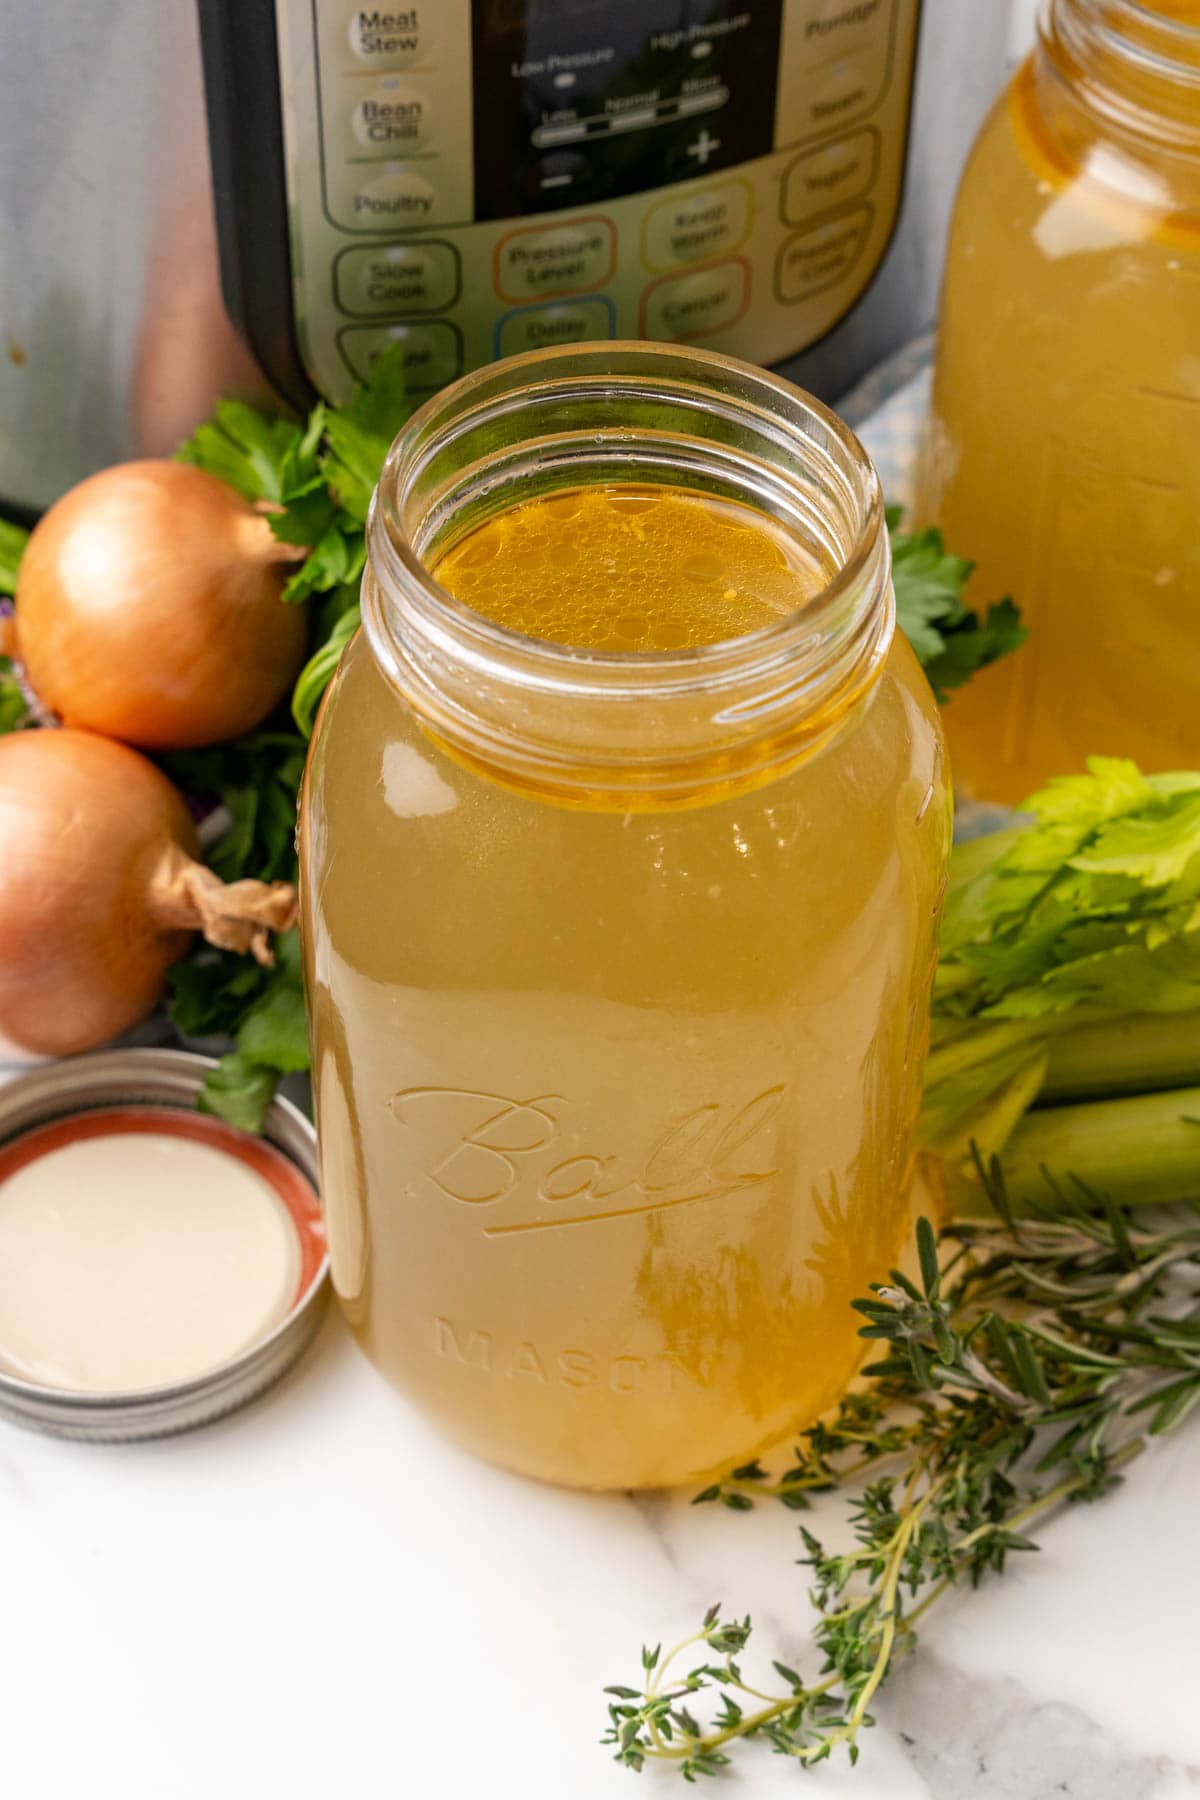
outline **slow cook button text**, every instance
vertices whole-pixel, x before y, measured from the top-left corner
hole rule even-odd
[[[459,294],[460,272],[458,252],[447,242],[409,242],[399,244],[346,248],[335,259],[336,294],[339,308],[350,315],[373,316],[442,311],[455,303]]]

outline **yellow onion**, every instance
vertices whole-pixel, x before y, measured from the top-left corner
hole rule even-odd
[[[89,729],[151,750],[180,749],[224,741],[256,726],[289,690],[306,652],[306,609],[282,602],[283,569],[298,553],[275,538],[266,519],[225,483],[187,464],[142,460],[110,468],[78,484],[49,510],[30,536],[19,570],[16,603],[18,649],[29,681],[41,702],[68,725]]]
[[[25,1052],[61,1055],[93,1048],[132,1026],[152,1009],[164,990],[167,969],[186,952],[196,930],[218,947],[251,952],[263,964],[271,961],[270,932],[291,928],[296,916],[296,890],[289,884],[246,881],[225,884],[196,859],[197,835],[186,805],[165,774],[132,748],[89,733],[63,729],[20,731],[0,738],[0,1039]]]

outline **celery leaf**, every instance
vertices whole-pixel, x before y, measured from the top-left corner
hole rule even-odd
[[[1076,1022],[1113,1021],[1130,1015],[1200,1013],[1200,774],[1145,775],[1126,759],[1093,756],[1082,774],[1055,779],[1027,802],[1029,824],[956,849],[941,938],[941,961],[935,981],[934,1046],[928,1062],[924,1125],[926,1141],[948,1154],[962,1155],[967,1126],[986,1154],[999,1149],[1012,1125],[1014,1080],[1027,1106],[1037,1090],[1032,1074],[1052,1037]]]

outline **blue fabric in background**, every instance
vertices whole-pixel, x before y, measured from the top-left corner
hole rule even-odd
[[[873,370],[836,408],[840,414],[856,431],[877,468],[887,503],[909,510],[912,505],[920,440],[930,400],[934,338],[932,332],[914,341]],[[999,805],[959,800],[955,812],[955,837],[958,842],[1002,828],[1023,816]],[[969,555],[969,547],[954,546],[957,553]]]
[[[911,507],[921,432],[928,407],[931,382],[933,336],[932,332],[915,340],[877,367],[839,403],[836,409],[856,432],[876,465],[888,504]]]

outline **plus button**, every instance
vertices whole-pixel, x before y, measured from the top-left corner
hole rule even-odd
[[[688,146],[687,153],[690,157],[695,157],[700,166],[706,166],[709,156],[720,147],[721,139],[711,136],[705,126],[693,144]]]

